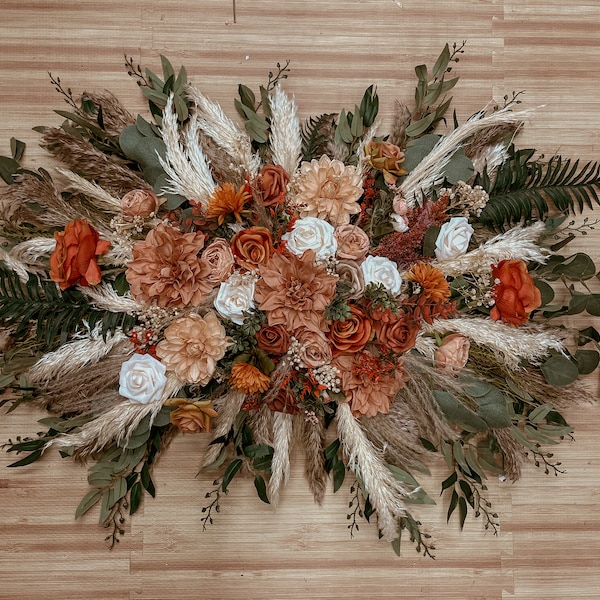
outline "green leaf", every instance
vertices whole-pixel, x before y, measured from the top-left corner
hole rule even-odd
[[[161,54],[160,56],[162,69],[163,69],[163,75],[166,82],[170,77],[174,77],[175,72],[173,67],[168,58]]]
[[[242,104],[254,111],[256,110],[256,99],[255,95],[250,88],[244,85],[239,84],[238,88],[238,92]],[[244,112],[241,116],[246,116]]]
[[[351,144],[353,140],[352,134],[348,120],[348,116],[345,109],[342,109],[339,115],[337,124],[335,132],[335,140],[338,145],[341,145],[341,141],[346,144]]]
[[[140,506],[143,495],[143,488],[141,482],[137,481],[132,485],[130,493],[130,498],[129,502],[130,506],[130,515],[135,514]]]
[[[148,464],[145,462],[140,472],[140,476],[141,482],[144,488],[152,497],[155,497],[156,493],[155,487],[151,477]]]
[[[419,136],[427,131],[434,122],[436,117],[435,113],[430,113],[421,119],[411,124],[406,128],[405,132],[407,136],[411,137],[415,137]]]
[[[443,172],[447,182],[453,185],[461,181],[469,181],[474,173],[474,167],[472,161],[465,155],[463,150],[461,148],[453,155]]]
[[[261,475],[257,474],[254,479],[254,485],[256,489],[258,496],[264,503],[271,504],[267,495],[265,479]]]
[[[92,508],[101,499],[102,495],[101,491],[97,489],[94,489],[89,491],[83,498],[79,504],[76,510],[75,515],[75,519],[78,519]]]
[[[25,457],[11,464],[7,465],[9,468],[25,466],[31,464],[41,458],[43,454],[43,449],[38,449],[40,450],[36,450]]]
[[[534,279],[534,283],[540,292],[541,296],[542,308],[548,305],[554,300],[555,294],[554,289],[549,284],[544,281],[540,279]]]
[[[22,158],[26,148],[26,144],[12,136],[10,140],[10,145],[12,157],[15,161],[19,162]]]
[[[221,485],[222,492],[227,492],[227,488],[234,477],[241,468],[244,462],[240,459],[234,459],[229,465],[224,473]]]
[[[561,355],[554,355],[545,361],[540,368],[547,382],[551,385],[559,387],[567,385],[577,380],[579,373],[577,366],[570,360],[566,357]]]
[[[596,370],[600,361],[600,354],[595,350],[586,350],[578,349],[575,354],[574,358],[578,369],[579,374],[584,375],[590,374]]]
[[[334,493],[338,491],[342,485],[345,479],[346,469],[343,461],[337,459],[333,467],[333,485]]]
[[[450,59],[450,53],[448,43],[444,47],[433,68],[433,77],[436,79],[440,79],[445,73],[448,67]]]
[[[273,455],[273,449],[271,446],[264,444],[254,444],[244,448],[244,453],[247,457],[252,458],[271,456]]]
[[[115,503],[125,496],[127,492],[127,482],[125,477],[119,477],[115,479],[113,487],[114,501]]]
[[[0,176],[4,181],[6,183],[10,185],[14,182],[14,176],[19,172],[21,168],[18,162],[13,159],[8,157],[0,156]]]
[[[528,419],[533,423],[538,424],[542,422],[546,417],[554,408],[551,404],[546,403],[537,407],[528,414]]]
[[[463,405],[450,393],[434,389],[433,394],[442,411],[448,419],[464,429],[471,432],[484,431],[489,428],[485,420]]]

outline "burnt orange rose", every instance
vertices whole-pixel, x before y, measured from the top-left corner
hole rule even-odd
[[[419,329],[419,325],[406,315],[395,315],[388,311],[380,315],[382,318],[374,322],[376,334],[378,341],[387,348],[396,354],[402,354],[408,351],[414,347]]]
[[[236,261],[243,267],[249,270],[253,270],[257,269],[258,265],[266,264],[274,251],[273,243],[271,234],[268,229],[261,227],[251,227],[238,232],[231,240],[231,248]]]
[[[352,305],[350,308],[350,316],[343,321],[334,321],[331,326],[328,336],[331,343],[333,356],[337,356],[343,353],[354,353],[362,350],[367,343],[371,339],[372,331],[372,323],[368,316],[357,306]]]
[[[85,286],[98,284],[101,280],[101,273],[96,260],[96,256],[106,254],[110,247],[110,241],[101,240],[98,232],[83,219],[69,222],[63,232],[55,232],[56,247],[50,258],[50,278],[59,284],[60,288],[64,290],[77,284]]]
[[[137,216],[146,217],[153,213],[157,213],[160,203],[159,198],[152,190],[146,189],[137,189],[129,192],[124,195],[121,200],[121,207],[124,219],[131,221]]]
[[[284,325],[278,324],[280,325],[265,325],[255,335],[258,347],[270,355],[280,355],[286,353],[289,347],[290,341],[290,336],[288,331]]]
[[[522,260],[502,260],[498,265],[492,265],[492,274],[496,283],[492,290],[495,302],[489,316],[494,320],[499,320],[516,327],[528,320],[531,312],[541,306],[541,294],[527,270],[526,265]]]
[[[395,184],[398,176],[405,175],[407,172],[401,165],[405,158],[405,154],[399,147],[387,142],[371,142],[367,145],[365,150],[369,164],[374,168],[382,172],[386,183]]]
[[[210,432],[210,419],[216,417],[217,413],[214,409],[211,402],[207,400],[203,401],[192,401],[182,398],[172,398],[165,403],[166,406],[178,406],[175,410],[170,413],[170,420],[173,425],[177,426],[180,431],[184,433],[198,433],[203,431]]]
[[[269,409],[275,412],[281,412],[291,414],[297,414],[300,412],[300,408],[297,403],[295,394],[287,387],[281,387],[273,399],[267,403]]]
[[[262,194],[262,201],[264,206],[275,206],[283,203],[285,198],[290,177],[283,167],[269,164],[264,166],[260,172],[258,178],[258,187]]]

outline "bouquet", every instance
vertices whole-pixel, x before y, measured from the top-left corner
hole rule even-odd
[[[149,102],[149,115],[133,117],[111,93],[84,93],[78,98],[55,77],[50,81],[70,106],[60,127],[38,127],[42,145],[58,162],[52,173],[20,165],[25,145],[13,138],[11,155],[0,158],[1,189],[0,314],[2,321],[2,406],[31,402],[48,411],[37,437],[10,439],[4,448],[21,456],[12,466],[23,466],[40,459],[48,448],[89,464],[89,490],[76,510],[77,518],[96,506],[112,547],[124,532],[125,515],[136,513],[146,493],[154,497],[153,467],[175,434],[213,433],[201,464],[217,474],[198,521],[205,527],[212,522],[234,478],[249,474],[261,501],[276,505],[289,473],[292,451],[305,454],[307,483],[317,503],[322,501],[331,479],[336,492],[348,474],[353,479],[349,518],[351,535],[362,518],[375,522],[380,535],[398,551],[403,533],[427,556],[434,550],[429,534],[412,512],[415,505],[434,503],[415,478],[434,460],[445,461],[448,475],[441,484],[461,525],[470,511],[496,532],[498,516],[484,496],[488,476],[518,479],[526,456],[550,473],[560,466],[544,448],[573,433],[560,410],[590,396],[578,377],[598,368],[600,334],[593,326],[574,332],[552,320],[565,314],[600,315],[597,268],[589,255],[563,253],[569,241],[592,230],[597,221],[575,222],[568,214],[598,204],[600,166],[516,148],[513,141],[531,111],[518,110],[519,93],[489,106],[462,123],[450,116],[451,92],[459,78],[449,76],[465,45],[445,46],[432,68],[417,66],[414,103],[397,102],[390,131],[379,131],[377,90],[371,85],[352,110],[299,119],[294,101],[281,89],[290,67],[280,63],[257,92],[240,84],[236,123],[162,56],[162,77],[126,58],[128,72]]]

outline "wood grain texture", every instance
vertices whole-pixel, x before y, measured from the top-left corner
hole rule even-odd
[[[161,459],[155,473],[157,500],[144,504],[119,546],[109,553],[93,513],[75,523],[73,513],[87,486],[85,469],[52,455],[26,469],[5,469],[13,459],[0,453],[0,598],[7,600],[150,599],[268,599],[408,598],[557,600],[600,597],[600,523],[600,406],[574,406],[565,413],[576,429],[576,443],[564,442],[556,451],[568,473],[554,478],[529,465],[518,484],[490,481],[489,498],[502,519],[499,537],[483,531],[480,521],[469,520],[462,534],[454,522],[446,526],[444,503],[417,512],[437,541],[437,560],[419,557],[407,542],[399,560],[366,523],[350,541],[345,517],[350,496],[348,489],[328,494],[323,507],[315,506],[303,480],[301,464],[296,464],[276,512],[258,501],[251,481],[235,481],[213,526],[203,532],[200,520],[205,492],[211,488],[211,476],[195,477],[207,441],[201,436],[179,437]],[[590,159],[600,159],[598,83],[600,4],[597,0],[450,0],[426,3],[421,0],[237,0],[237,23],[233,22],[232,2],[225,0],[20,0],[0,1],[0,153],[6,153],[11,135],[29,142],[28,165],[35,167],[49,164],[44,152],[36,148],[32,126],[61,122],[51,111],[65,107],[48,82],[48,70],[76,91],[111,89],[133,111],[144,109],[143,98],[122,67],[124,53],[143,65],[159,69],[159,54],[166,54],[175,65],[186,64],[190,79],[233,115],[233,100],[239,81],[256,88],[278,61],[291,60],[292,73],[284,88],[295,95],[302,117],[353,106],[370,83],[377,83],[385,125],[389,124],[394,98],[412,99],[416,63],[432,64],[445,42],[468,40],[466,51],[454,71],[462,77],[454,97],[458,118],[462,121],[489,101],[525,89],[524,106],[542,106],[520,138],[520,145]],[[0,440],[35,432],[38,412],[25,408],[0,417]],[[600,230],[580,247],[600,258]],[[428,489],[434,497],[443,468],[435,468]],[[596,375],[589,384],[597,395],[600,380]]]

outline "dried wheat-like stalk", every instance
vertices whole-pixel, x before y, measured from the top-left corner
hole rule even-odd
[[[281,486],[285,484],[289,476],[290,466],[290,454],[293,426],[293,416],[286,413],[276,412],[273,417],[273,446],[274,452],[271,467],[271,475],[268,486],[268,494],[270,502],[275,507],[278,503]]]
[[[282,166],[290,175],[296,171],[300,160],[302,147],[302,139],[296,104],[281,90],[280,86],[276,86],[271,95],[270,107],[272,114],[271,123],[270,144],[273,163]]]
[[[301,441],[306,460],[305,465],[305,473],[309,488],[312,492],[315,500],[318,504],[322,504],[325,495],[328,477],[325,467],[325,461],[323,452],[324,432],[324,427],[321,420],[314,422],[304,419],[302,429],[302,437]]]

